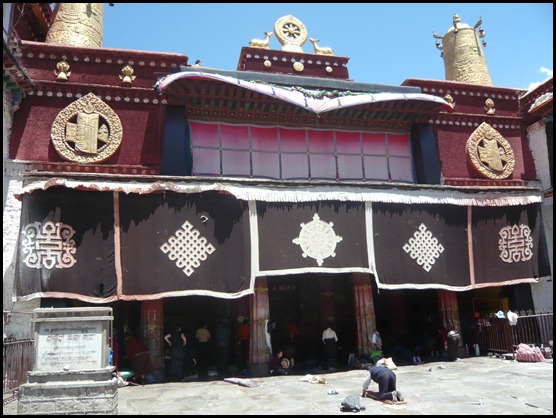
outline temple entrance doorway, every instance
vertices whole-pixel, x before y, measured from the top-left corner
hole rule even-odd
[[[275,325],[271,333],[273,350],[286,347],[291,345],[294,349],[294,356],[297,361],[314,363],[318,364],[322,359],[323,352],[322,333],[330,319],[339,339],[339,362],[346,362],[350,352],[354,349],[356,338],[356,328],[353,289],[353,281],[350,274],[325,275],[321,274],[301,274],[268,278],[270,318],[270,323]]]

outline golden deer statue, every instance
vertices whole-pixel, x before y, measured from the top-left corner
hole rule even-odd
[[[329,47],[319,47],[316,42],[321,42],[317,39],[309,38],[309,40],[313,45],[315,54],[324,55],[333,55],[333,50]]]
[[[269,49],[270,37],[272,36],[272,32],[264,32],[265,36],[265,40],[257,39],[253,39],[249,42],[251,47]]]

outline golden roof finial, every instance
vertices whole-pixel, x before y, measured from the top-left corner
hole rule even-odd
[[[480,18],[473,28],[462,22],[458,14],[454,14],[453,19],[453,24],[443,37],[433,31],[433,35],[436,47],[441,51],[441,56],[444,60],[446,80],[486,85],[493,85],[484,55],[483,47],[487,47],[484,39],[485,33],[481,26],[482,24],[482,18]]]
[[[46,36],[46,43],[64,45],[94,47],[102,47],[104,3],[60,3],[52,24]]]

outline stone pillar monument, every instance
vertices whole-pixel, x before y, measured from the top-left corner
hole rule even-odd
[[[38,308],[33,311],[34,341],[34,364],[33,371],[28,372],[26,383],[20,386],[20,397],[18,403],[18,415],[117,415],[117,379],[113,375],[116,368],[109,364],[109,345],[113,321],[112,308],[106,307],[78,308]]]

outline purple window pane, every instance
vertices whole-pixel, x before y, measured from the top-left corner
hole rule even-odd
[[[221,129],[222,145],[223,148],[240,149],[247,150],[250,148],[248,130],[247,126],[236,126],[220,124]]]
[[[412,166],[411,159],[407,158],[390,158],[389,161],[391,177],[392,180],[395,181],[414,182]]]
[[[361,156],[338,155],[338,171],[339,179],[345,179],[362,180],[363,178],[362,163]]]
[[[308,165],[307,156],[304,154],[282,154],[282,179],[308,179]]]
[[[410,152],[409,136],[406,134],[397,135],[399,134],[388,134],[388,154],[390,155],[405,156],[409,157],[411,155]]]
[[[280,142],[282,151],[291,152],[307,152],[306,139],[306,130],[303,129],[299,130],[281,128],[279,129],[280,135]]]
[[[252,151],[253,177],[264,177],[276,179],[280,179],[279,164],[279,155],[276,153],[264,153]]]
[[[259,150],[278,151],[277,128],[251,127],[251,132],[252,150]]]
[[[192,151],[193,155],[192,162],[192,174],[201,176],[206,175],[220,175],[220,155],[219,151],[215,149],[211,149],[193,148]]]
[[[208,124],[197,122],[191,122],[190,126],[191,134],[191,141],[193,146],[202,146],[218,148],[220,145],[219,140],[218,129],[218,125],[214,124]]]
[[[249,152],[245,151],[226,151],[222,150],[222,164],[223,168],[222,171],[224,176],[250,176],[250,157]]]
[[[386,155],[386,149],[385,134],[381,133],[362,133],[363,146],[363,150],[364,154]]]
[[[313,153],[316,152],[328,153],[332,154],[335,152],[334,149],[333,134],[331,131],[309,130],[308,131],[309,152]]]
[[[361,146],[360,133],[356,132],[350,132],[336,131],[336,148],[338,153],[361,154]]]
[[[365,178],[371,180],[389,180],[387,161],[387,157],[373,157],[365,156],[364,160]]]
[[[310,154],[310,166],[311,178],[316,179],[320,178],[325,179],[336,179],[336,163],[334,155],[330,154]]]

